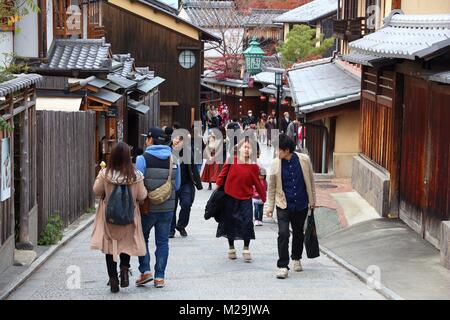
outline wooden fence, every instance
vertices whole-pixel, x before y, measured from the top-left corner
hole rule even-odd
[[[70,112],[48,111],[37,111],[37,191],[39,215],[38,220],[38,229],[39,235],[47,223],[49,217],[54,214],[59,214],[63,220],[66,226],[71,223],[93,206],[95,199],[92,191],[92,187],[95,177],[95,112]]]

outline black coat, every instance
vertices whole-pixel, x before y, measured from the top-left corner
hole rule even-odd
[[[182,166],[181,170],[188,170],[189,178],[190,176],[190,181],[193,183],[197,190],[201,190],[204,188],[203,187],[199,171],[196,165],[191,163],[192,164],[186,164],[182,163],[181,166]],[[194,153],[192,149],[191,154],[191,162],[193,162],[194,158]],[[182,156],[182,151],[180,155]]]
[[[212,194],[205,207],[205,212],[204,217],[207,221],[211,218],[215,218],[216,222],[220,222],[223,215],[223,211],[225,206],[225,203],[227,196],[225,192],[223,187],[220,188],[215,190],[214,190]]]

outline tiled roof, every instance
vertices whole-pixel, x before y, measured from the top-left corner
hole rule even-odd
[[[111,103],[114,103],[121,99],[122,95],[121,95],[105,89],[101,89],[97,92],[93,92],[89,94],[89,95],[100,99]]]
[[[339,105],[360,99],[360,80],[350,73],[345,70],[335,62],[325,62],[288,71],[288,77],[291,90],[295,104],[300,107],[300,112],[307,113]]]
[[[41,76],[37,74],[22,74],[18,75],[13,79],[0,83],[0,97],[3,97],[9,94],[19,91],[24,88],[28,87],[42,80],[42,76]]]
[[[145,114],[149,111],[149,107],[137,101],[130,99],[128,99],[127,103],[127,107],[136,111],[140,113]]]
[[[392,59],[390,59],[376,56],[372,55],[368,55],[356,52],[352,52],[352,53],[345,55],[342,56],[341,59],[348,62],[359,64],[367,66],[372,66],[372,67],[389,64],[389,63],[395,61]]]
[[[414,60],[417,58],[425,58],[446,47],[450,47],[450,14],[416,15],[406,15],[399,11],[393,11],[385,20],[384,26],[379,30],[360,39],[350,43],[350,48],[360,53],[386,58],[400,58]]]
[[[433,75],[429,77],[429,80],[446,84],[450,84],[450,71],[444,71],[446,72],[441,72],[434,74]]]
[[[275,82],[275,74],[274,72],[264,71],[260,73],[259,73],[254,76],[254,81],[263,83],[268,84],[274,84]]]
[[[109,60],[110,44],[105,43],[103,39],[91,39],[87,40],[79,39],[55,39],[51,47],[49,54],[48,63],[43,64],[39,67],[42,69],[63,70],[109,70],[110,58]]]
[[[277,90],[275,85],[269,85],[259,90],[260,92],[271,95],[276,95],[276,90]],[[291,91],[289,87],[284,86],[283,89],[282,93],[282,97],[288,97],[292,98],[292,96]]]
[[[161,84],[166,81],[166,80],[160,77],[156,77],[154,78],[149,80],[145,80],[138,84],[138,85],[137,89],[142,92],[144,93],[148,93],[149,92]]]
[[[250,14],[244,18],[244,25],[247,26],[273,26],[274,24],[273,20],[277,17],[284,13],[288,12],[288,10],[282,9],[251,9]]]
[[[315,0],[299,7],[289,11],[277,17],[272,21],[282,23],[305,23],[314,21],[319,19],[325,17],[336,14],[338,7],[338,0]]]
[[[240,17],[237,13],[234,2],[232,1],[199,0],[187,0],[181,5],[190,22],[200,27],[209,28],[232,27],[239,27],[241,24]]]

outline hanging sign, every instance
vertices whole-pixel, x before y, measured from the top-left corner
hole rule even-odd
[[[1,166],[0,187],[1,201],[4,201],[10,198],[11,196],[12,170],[10,152],[10,138],[5,138],[1,140]]]

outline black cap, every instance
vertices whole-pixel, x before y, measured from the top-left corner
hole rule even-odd
[[[155,144],[161,144],[165,143],[166,139],[165,138],[165,134],[163,130],[161,128],[157,127],[153,127],[149,129],[147,134],[143,134],[142,136],[144,136],[148,138],[153,138]]]

